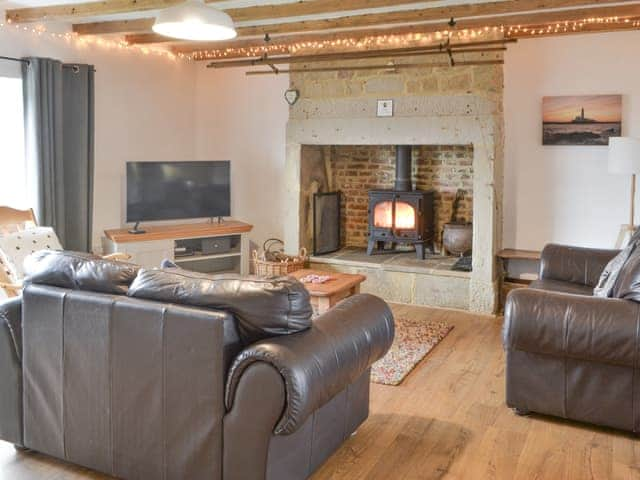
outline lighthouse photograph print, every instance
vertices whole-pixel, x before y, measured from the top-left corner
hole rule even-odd
[[[590,95],[588,96],[555,96],[543,97],[543,145],[608,145],[610,137],[621,136],[622,124],[622,95]]]

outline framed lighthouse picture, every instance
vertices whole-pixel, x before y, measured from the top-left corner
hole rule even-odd
[[[622,128],[622,95],[586,95],[584,96],[553,96],[543,97],[543,145],[608,145],[610,137],[621,136]]]

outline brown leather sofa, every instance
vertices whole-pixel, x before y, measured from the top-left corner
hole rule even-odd
[[[395,334],[391,312],[383,301],[370,295],[354,295],[312,322],[308,295],[302,284],[290,278],[263,280],[231,276],[211,277],[180,271],[139,270],[136,266],[67,253],[48,252],[26,265],[30,278],[21,298],[0,303],[0,439],[124,479],[288,480],[308,478],[368,417],[370,365],[386,353]]]
[[[543,250],[539,280],[532,283],[531,288],[510,292],[505,309],[504,342],[506,353],[506,404],[521,414],[536,412],[636,432],[640,431],[640,305],[637,301],[640,290],[640,253],[636,250],[625,263],[616,281],[611,298],[592,297],[592,292],[604,267],[618,252],[614,250],[599,250],[549,245]]]

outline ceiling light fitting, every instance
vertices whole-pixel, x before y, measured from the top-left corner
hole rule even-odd
[[[228,14],[205,4],[204,0],[188,0],[183,3],[160,11],[152,28],[158,34],[173,38],[195,41],[211,41],[228,40],[236,37],[237,33],[232,19]]]

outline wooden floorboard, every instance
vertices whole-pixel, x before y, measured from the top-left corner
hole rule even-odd
[[[552,480],[595,479],[640,479],[640,443],[630,434],[540,416],[516,417],[504,404],[504,356],[501,345],[502,319],[449,310],[395,305],[394,314],[450,323],[456,327],[398,387],[372,384],[371,415],[355,436],[350,439],[313,475],[313,480],[460,479],[548,479]],[[51,459],[36,453],[15,452],[11,445],[0,442],[0,480],[105,479],[109,477]]]

